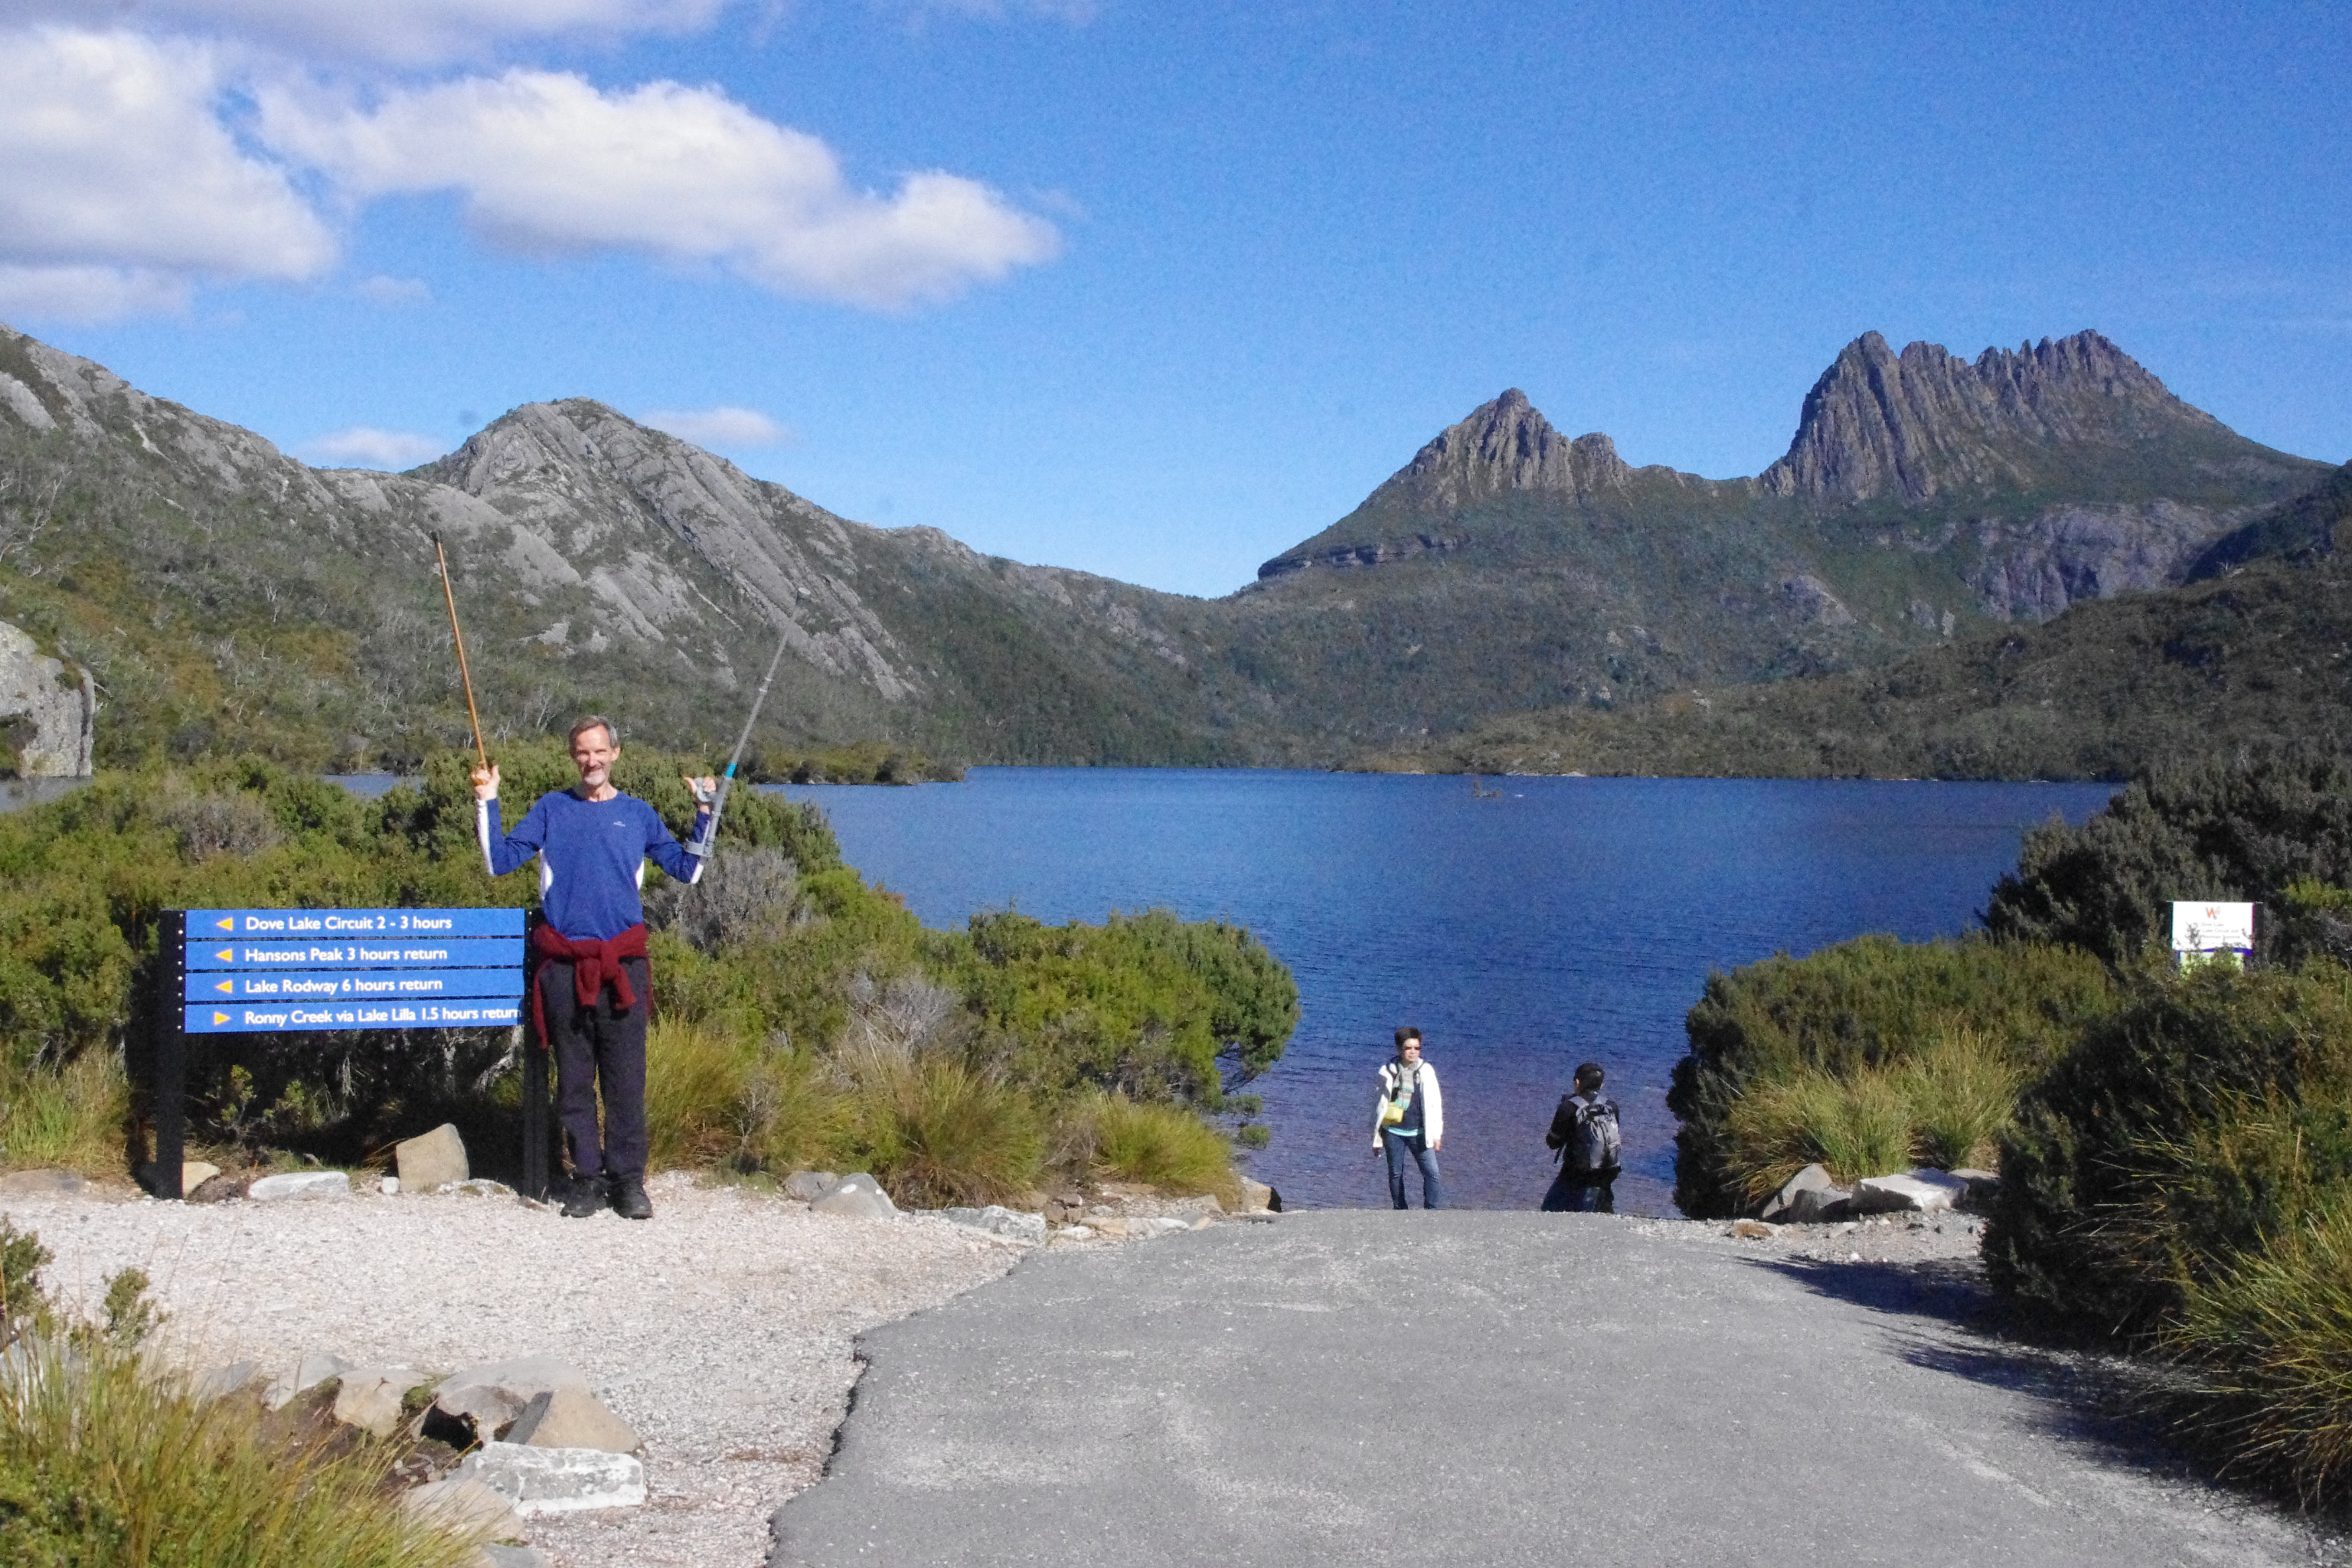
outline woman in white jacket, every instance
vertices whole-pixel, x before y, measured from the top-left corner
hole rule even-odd
[[[1395,1035],[1396,1057],[1379,1072],[1380,1095],[1373,1130],[1374,1152],[1385,1153],[1392,1207],[1401,1210],[1409,1208],[1405,1171],[1408,1159],[1420,1169],[1424,1209],[1444,1207],[1442,1182],[1436,1155],[1443,1143],[1443,1110],[1441,1092],[1434,1068],[1422,1060],[1422,1036],[1416,1027],[1400,1026]]]

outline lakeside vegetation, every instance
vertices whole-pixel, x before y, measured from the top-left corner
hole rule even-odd
[[[1255,1103],[1234,1091],[1278,1058],[1297,1020],[1297,991],[1286,971],[1244,929],[1154,911],[1052,927],[1010,911],[977,914],[963,931],[933,931],[847,866],[816,809],[746,791],[731,800],[718,857],[690,893],[649,871],[647,900],[657,998],[647,1092],[657,1162],[756,1175],[806,1166],[871,1170],[904,1202],[919,1205],[1014,1198],[1050,1180],[1120,1176],[1232,1194],[1231,1142],[1202,1118],[1245,1113]],[[532,878],[488,879],[475,845],[464,755],[434,758],[417,784],[365,802],[324,781],[252,757],[111,773],[59,801],[0,819],[0,1168],[48,1164],[117,1175],[147,1157],[137,1084],[159,914],[169,908],[247,906],[526,906],[537,897]],[[396,1139],[454,1121],[485,1173],[503,1173],[519,1145],[519,1079],[509,1030],[209,1037],[192,1063],[193,1148],[226,1165],[381,1163]],[[691,813],[677,758],[631,748],[614,775],[682,832]],[[510,811],[574,775],[552,742],[509,747],[499,755]]]
[[[2172,1370],[2159,1404],[2183,1439],[2214,1453],[2227,1468],[2290,1487],[2307,1501],[2352,1501],[2352,763],[2310,750],[2277,749],[2231,762],[2204,762],[2138,779],[2080,828],[2055,822],[2028,836],[2017,868],[1993,889],[1982,934],[1925,944],[1871,937],[1713,976],[1688,1020],[1692,1051],[1677,1067],[1670,1105],[1682,1118],[1676,1197],[1695,1215],[1748,1212],[1798,1165],[1819,1159],[1843,1180],[1924,1163],[1948,1167],[1997,1154],[2000,1181],[1983,1243],[1990,1281],[2029,1323],[2162,1359]],[[2168,903],[2175,897],[2255,901],[2259,946],[2252,967],[2173,966],[2168,951]]]

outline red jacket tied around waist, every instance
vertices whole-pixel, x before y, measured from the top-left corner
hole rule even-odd
[[[636,995],[622,960],[647,957],[646,927],[640,921],[608,940],[564,938],[551,924],[541,921],[533,928],[530,946],[540,960],[572,963],[575,995],[583,1009],[593,1009],[608,981],[614,988],[616,1010],[625,1014],[636,1005]],[[530,988],[534,1028],[542,1046],[547,1038],[535,965]]]

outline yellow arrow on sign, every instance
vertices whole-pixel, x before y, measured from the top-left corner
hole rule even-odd
[[[216,1011],[213,1014],[212,1022],[216,1025],[227,1022],[229,1016],[224,1012]]]
[[[226,931],[230,931],[234,929],[234,923],[233,917],[225,917],[216,922],[217,928]]]
[[[215,954],[216,958],[224,962],[230,961],[233,957],[233,948],[224,948]]]
[[[215,984],[215,989],[224,994],[229,994],[233,992],[234,983],[233,979],[225,979]]]

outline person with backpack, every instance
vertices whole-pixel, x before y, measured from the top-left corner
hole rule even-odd
[[[1605,1074],[1599,1064],[1588,1061],[1576,1068],[1572,1091],[1561,1099],[1546,1138],[1547,1146],[1558,1152],[1562,1166],[1541,1204],[1543,1212],[1584,1212],[1614,1213],[1613,1184],[1621,1166],[1621,1138],[1618,1106],[1600,1092]]]
[[[1373,1131],[1374,1151],[1385,1153],[1392,1206],[1400,1211],[1409,1207],[1405,1168],[1408,1161],[1419,1169],[1424,1209],[1443,1208],[1443,1187],[1436,1155],[1443,1142],[1443,1100],[1434,1068],[1422,1060],[1422,1036],[1418,1028],[1407,1026],[1395,1030],[1396,1058],[1379,1069],[1379,1097]]]

